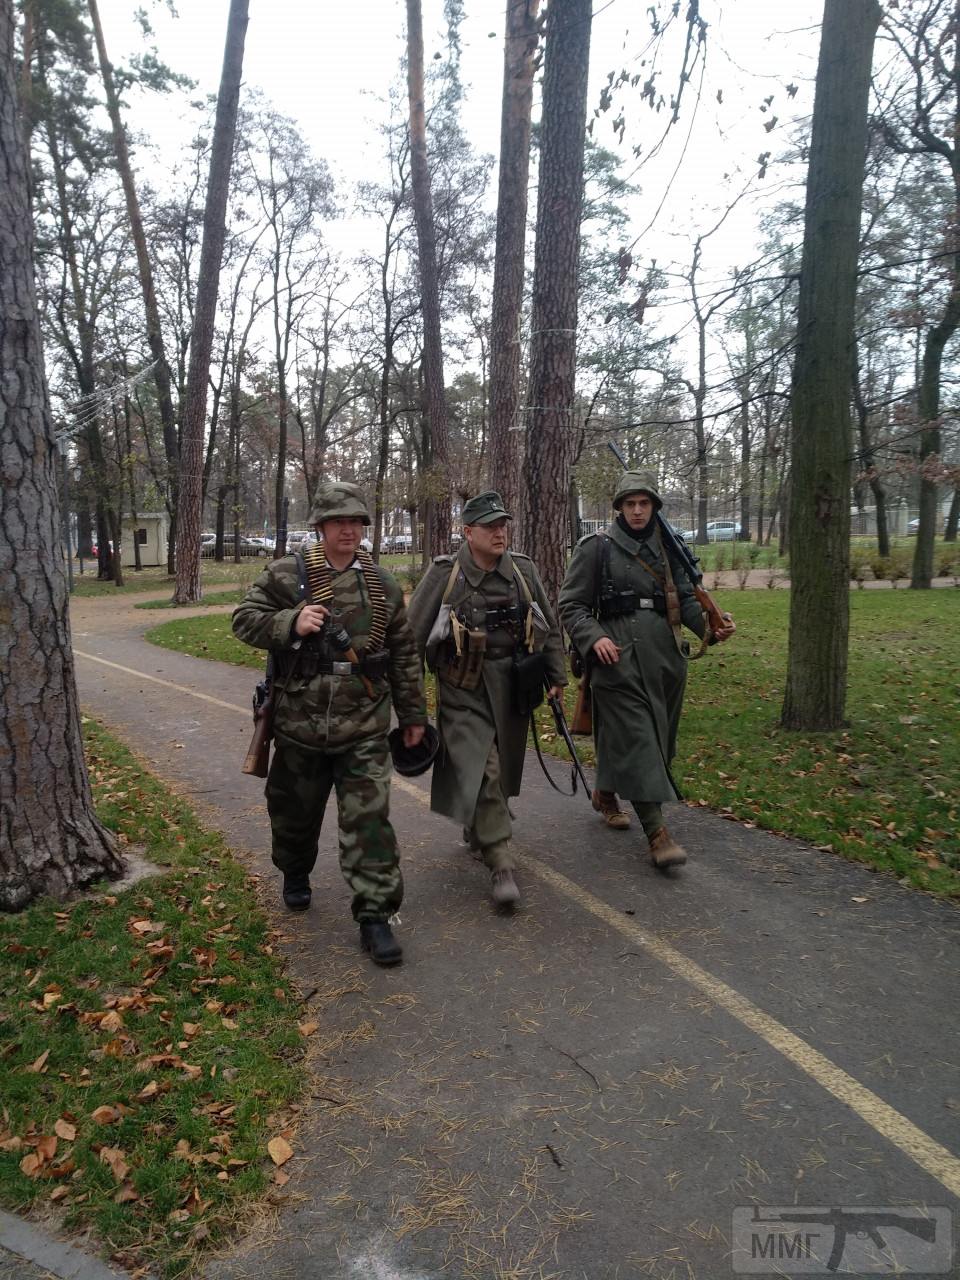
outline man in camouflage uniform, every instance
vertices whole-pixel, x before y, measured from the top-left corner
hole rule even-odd
[[[520,792],[529,718],[515,709],[512,686],[515,655],[532,647],[543,652],[551,696],[559,693],[567,678],[561,638],[536,567],[528,557],[507,551],[509,515],[498,493],[490,491],[468,500],[463,509],[464,540],[456,556],[437,557],[410,599],[409,616],[419,649],[438,678],[438,725],[443,747],[432,772],[431,808],[464,826],[464,837],[480,852],[491,873],[493,900],[508,908],[520,899],[511,844],[512,830],[508,799]],[[536,635],[526,628],[537,618]]]
[[[659,870],[684,864],[687,854],[670,835],[663,823],[662,803],[679,798],[669,767],[674,756],[687,672],[687,647],[678,630],[681,622],[698,636],[704,636],[705,620],[683,568],[667,559],[655,515],[662,505],[654,479],[637,472],[625,472],[612,502],[618,516],[604,533],[584,536],[576,546],[559,597],[559,613],[564,627],[589,669],[597,756],[595,807],[617,809],[616,793],[632,802],[648,840],[652,859]],[[676,589],[680,610],[674,628],[668,619],[667,598]],[[710,638],[724,641],[735,630],[732,620]]]
[[[316,861],[322,817],[332,787],[338,796],[340,868],[353,893],[352,913],[360,925],[361,943],[378,964],[396,964],[403,955],[388,919],[400,907],[403,891],[397,843],[389,818],[390,756],[387,739],[392,699],[408,749],[422,741],[426,719],[421,665],[407,619],[401,590],[394,578],[358,549],[369,516],[362,492],[353,484],[331,483],[320,486],[310,521],[324,541],[273,562],[258,578],[233,614],[233,632],[246,643],[272,651],[275,667],[274,754],[266,786],[275,864],[283,873],[283,901],[290,910],[307,910],[311,897],[309,875]]]

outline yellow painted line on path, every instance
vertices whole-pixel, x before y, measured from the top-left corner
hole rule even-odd
[[[727,984],[718,979],[663,940],[647,932],[564,875],[524,851],[521,856],[522,865],[542,881],[615,930],[727,1012],[863,1119],[870,1127],[901,1150],[960,1199],[960,1159],[912,1123],[908,1119],[794,1033]],[[426,805],[430,797],[404,779],[394,776],[392,785]]]
[[[718,979],[663,940],[648,933],[588,891],[528,853],[521,854],[522,865],[542,881],[627,938],[678,977],[686,981],[815,1081],[818,1085],[857,1114],[870,1127],[904,1153],[954,1195],[960,1199],[960,1159],[801,1038],[727,984]],[[249,710],[195,690],[76,650],[75,655],[247,716]],[[424,806],[429,804],[429,794],[395,774],[391,785]]]

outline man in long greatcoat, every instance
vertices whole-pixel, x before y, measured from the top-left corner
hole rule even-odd
[[[464,540],[456,556],[437,556],[411,598],[407,615],[422,655],[438,678],[438,726],[443,745],[432,772],[431,809],[456,821],[491,872],[493,900],[508,908],[520,899],[511,844],[512,827],[508,799],[520,792],[529,716],[516,710],[513,693],[514,659],[532,646],[543,655],[550,696],[556,695],[567,682],[562,642],[547,596],[532,559],[507,550],[509,515],[498,493],[490,491],[470,499],[463,508]]]
[[[559,613],[564,628],[589,669],[597,756],[596,783],[600,806],[615,807],[617,794],[632,802],[648,840],[653,863],[661,870],[684,864],[688,854],[671,836],[663,822],[662,804],[680,798],[671,773],[686,682],[688,645],[680,636],[680,623],[702,638],[707,626],[688,577],[666,555],[655,516],[662,504],[654,479],[641,473],[625,472],[614,495],[615,521],[602,533],[586,536],[577,543],[559,597]],[[731,620],[710,639],[725,640],[735,629]],[[670,621],[667,604],[675,589],[679,615]]]

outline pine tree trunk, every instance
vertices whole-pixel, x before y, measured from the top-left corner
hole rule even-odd
[[[497,220],[490,340],[490,478],[493,488],[500,492],[507,510],[513,511],[518,499],[521,480],[520,420],[521,374],[520,324],[523,301],[527,200],[534,69],[538,37],[537,13],[540,0],[526,0],[507,4]]]
[[[44,376],[40,332],[33,280],[33,239],[28,190],[28,173],[14,69],[12,4],[0,2],[0,448],[2,487],[0,507],[0,772],[0,910],[19,910],[43,893],[59,897],[100,877],[120,875],[123,866],[112,837],[96,820],[83,755],[67,610],[67,587],[60,538],[56,448]]]
[[[211,153],[211,159],[205,207],[203,237],[192,332],[181,453],[181,476],[175,604],[193,603],[201,599],[200,549],[203,497],[202,470],[208,382],[225,234],[225,218],[230,182],[247,24],[249,0],[231,0]]]
[[[867,135],[867,112],[873,44],[881,12],[876,0],[826,0],[817,77],[806,201],[804,244],[800,278],[797,345],[792,394],[792,462],[789,503],[791,600],[787,679],[781,722],[786,729],[831,730],[844,724],[849,614],[850,399],[854,365],[855,306],[861,203]]]
[[[410,121],[411,173],[417,236],[423,322],[423,363],[425,387],[425,402],[430,428],[434,465],[430,485],[434,506],[430,551],[434,556],[449,551],[451,528],[448,428],[442,356],[436,240],[426,139],[422,19],[420,0],[407,0],[408,42],[408,86]]]
[[[574,414],[577,308],[588,70],[592,15],[591,0],[552,0],[547,13],[539,182],[531,326],[531,364],[525,417],[527,422],[522,537],[525,550],[534,557],[551,601],[555,604],[566,567],[568,516],[566,500],[574,443]]]

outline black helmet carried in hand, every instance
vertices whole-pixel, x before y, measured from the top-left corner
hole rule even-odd
[[[394,769],[401,775],[410,777],[422,775],[431,767],[438,753],[440,742],[439,734],[434,726],[427,723],[423,737],[417,746],[408,749],[404,744],[402,727],[395,728],[389,733],[388,738]]]

